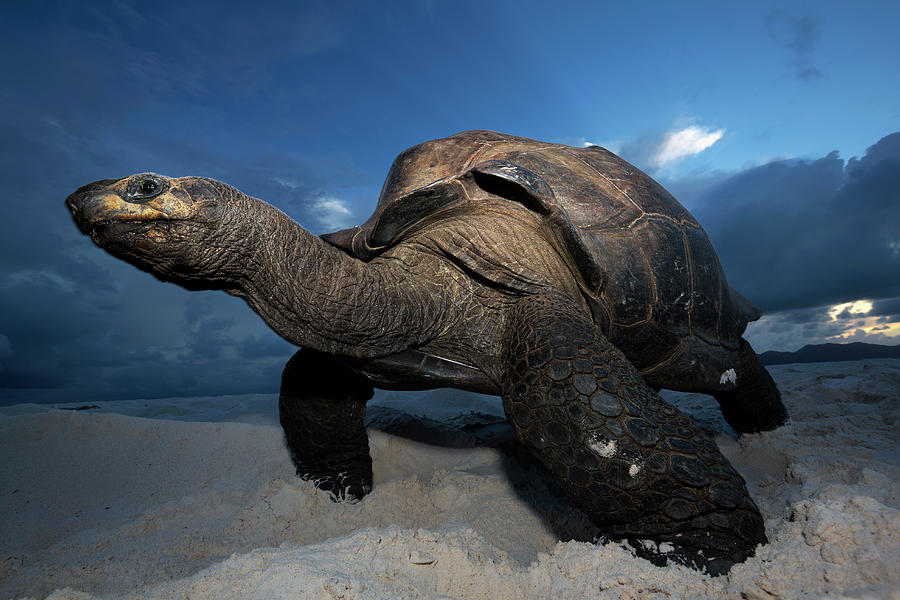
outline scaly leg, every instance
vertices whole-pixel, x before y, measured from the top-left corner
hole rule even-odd
[[[781,396],[771,376],[761,363],[749,343],[742,338],[739,353],[739,366],[735,373],[736,387],[730,391],[715,392],[714,396],[719,403],[725,420],[740,434],[771,430],[783,425],[788,420],[788,413],[781,400]]]
[[[372,397],[373,389],[368,380],[333,356],[301,348],[288,362],[283,372],[279,404],[280,421],[299,477],[313,481],[319,488],[332,494],[336,500],[359,500],[372,489],[372,465],[364,421],[366,401]]]
[[[585,513],[611,538],[672,543],[674,550],[666,555],[680,562],[716,574],[727,572],[733,564],[752,556],[756,545],[766,542],[763,520],[742,479],[712,442],[689,418],[664,401],[646,385],[634,366],[609,342],[580,308],[566,298],[553,295],[525,297],[512,309],[503,342],[507,370],[503,383],[503,405],[520,441],[551,471],[556,481]]]

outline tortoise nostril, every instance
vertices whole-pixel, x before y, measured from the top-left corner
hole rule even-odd
[[[80,212],[84,199],[84,193],[80,193],[80,190],[72,194],[67,197],[65,202],[66,206],[72,214],[75,217],[79,211]]]
[[[93,193],[89,190],[79,190],[68,197],[65,202],[67,208],[70,212],[74,221],[82,233],[89,233],[89,216],[86,211],[90,210],[90,203],[93,197]]]

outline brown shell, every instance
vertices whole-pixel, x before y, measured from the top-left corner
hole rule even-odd
[[[760,311],[729,287],[709,238],[697,221],[670,193],[643,172],[607,150],[597,146],[578,148],[485,131],[471,131],[414,146],[398,156],[388,174],[374,215],[362,226],[322,236],[329,242],[366,261],[396,241],[402,233],[438,209],[463,199],[461,180],[489,172],[498,165],[519,166],[526,177],[537,175],[527,186],[531,194],[516,194],[516,187],[494,190],[484,186],[503,181],[486,178],[482,188],[523,202],[545,215],[580,272],[580,285],[598,323],[639,368],[648,368],[672,354],[682,339],[693,337],[728,350],[735,350],[748,321],[758,318]]]

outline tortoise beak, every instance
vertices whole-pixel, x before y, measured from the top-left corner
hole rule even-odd
[[[115,184],[122,180],[108,179],[94,182],[81,187],[69,196],[65,202],[72,215],[74,220],[80,231],[84,234],[92,234],[98,225],[111,222],[144,222],[158,219],[162,216],[160,211],[145,204],[127,201],[116,189]]]
[[[84,234],[89,234],[91,230],[91,225],[98,221],[97,203],[93,202],[96,196],[105,192],[109,192],[111,187],[117,180],[108,179],[94,182],[83,186],[67,197],[65,203],[80,231]]]

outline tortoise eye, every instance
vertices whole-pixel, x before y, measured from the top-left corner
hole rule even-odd
[[[150,199],[160,194],[165,189],[165,182],[156,177],[148,174],[133,178],[128,187],[127,196],[128,201],[133,202],[141,203]]]
[[[154,181],[150,180],[141,180],[139,184],[138,190],[141,195],[149,195],[153,194],[157,191],[159,186]]]

